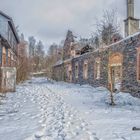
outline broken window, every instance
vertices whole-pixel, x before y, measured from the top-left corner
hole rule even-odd
[[[83,75],[84,79],[87,79],[88,77],[88,63],[89,62],[85,61],[83,67]]]
[[[100,58],[96,58],[95,63],[95,79],[100,79]]]
[[[71,82],[72,80],[72,68],[71,64],[68,64],[67,69],[67,73],[68,81]]]
[[[79,79],[78,78],[79,71],[78,68],[78,61],[75,65],[75,78]]]
[[[75,50],[71,50],[71,56],[74,57],[75,57]]]
[[[3,63],[2,61],[3,66],[6,66],[6,49],[7,48],[3,47],[3,51],[2,55]]]

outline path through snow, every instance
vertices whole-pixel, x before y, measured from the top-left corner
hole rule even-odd
[[[110,107],[107,103],[108,103],[108,98],[109,92],[104,88],[94,88],[90,86],[86,85],[82,86],[79,85],[69,84],[62,82],[55,82],[50,81],[45,78],[34,78],[17,87],[16,93],[8,93],[5,97],[1,97],[0,114],[0,139],[5,140],[140,140],[140,132],[133,132],[132,129],[133,126],[139,127],[140,123],[140,100],[132,97],[128,94],[121,93],[116,95],[116,101],[114,101],[118,104],[114,107]]]
[[[41,120],[43,128],[38,132],[34,134],[31,138],[27,138],[30,139],[37,139],[39,138],[45,140],[43,139],[50,140],[95,140],[93,139],[97,140],[96,135],[95,137],[96,134],[90,131],[89,132],[88,125],[79,115],[79,113],[76,109],[69,105],[65,103],[65,102],[60,95],[55,92],[51,89],[50,90],[49,85],[45,85],[41,86],[39,83],[39,86],[36,86],[36,90],[34,91],[39,91],[38,95],[40,92],[41,94],[37,97],[36,98],[38,103],[39,103],[42,114],[41,116],[42,120]]]

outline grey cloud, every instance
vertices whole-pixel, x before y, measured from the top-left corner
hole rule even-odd
[[[95,18],[100,18],[102,14],[103,10],[110,9],[117,9],[119,18],[120,18],[121,22],[121,26],[123,26],[123,21],[126,17],[126,6],[125,4],[126,0],[72,0],[10,0],[0,0],[0,9],[5,12],[13,18],[16,24],[20,26],[20,31],[24,33],[27,36],[33,35],[44,42],[44,43],[48,45],[52,42],[58,42],[65,37],[65,36],[67,29],[72,29],[77,36],[89,37],[93,31],[94,29],[93,25],[95,22]],[[140,1],[139,0],[135,0],[136,12],[136,17],[140,17],[139,8]]]

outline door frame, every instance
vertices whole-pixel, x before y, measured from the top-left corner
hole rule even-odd
[[[121,81],[120,89],[121,91],[122,81],[123,67],[122,63],[123,65],[122,61],[123,63],[123,55],[120,53],[115,53],[111,55],[110,55],[109,59],[108,68],[108,86],[109,90],[114,91],[115,89],[115,77],[113,77],[112,68],[115,67],[121,67],[120,70],[121,76],[121,80],[120,83]]]

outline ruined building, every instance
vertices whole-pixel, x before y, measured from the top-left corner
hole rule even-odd
[[[0,92],[13,91],[15,90],[16,80],[16,73],[17,55],[17,49],[19,41],[18,35],[12,19],[7,15],[1,11],[0,12]]]
[[[92,46],[87,46],[81,47],[81,48],[76,46],[75,41],[73,41],[72,35],[73,34],[68,32],[64,46],[64,57],[63,61],[60,62],[53,66],[53,78],[56,80],[63,80],[69,82],[81,84],[89,84],[93,86],[103,86],[109,89],[113,86],[113,91],[117,90],[131,93],[133,96],[140,97],[140,39],[139,24],[138,20],[134,18],[134,0],[127,0],[127,18],[125,21],[125,32],[127,36],[126,38],[119,40],[121,41],[116,41],[110,45],[108,46],[100,47],[92,51]],[[69,37],[69,33],[70,35],[70,40]]]

